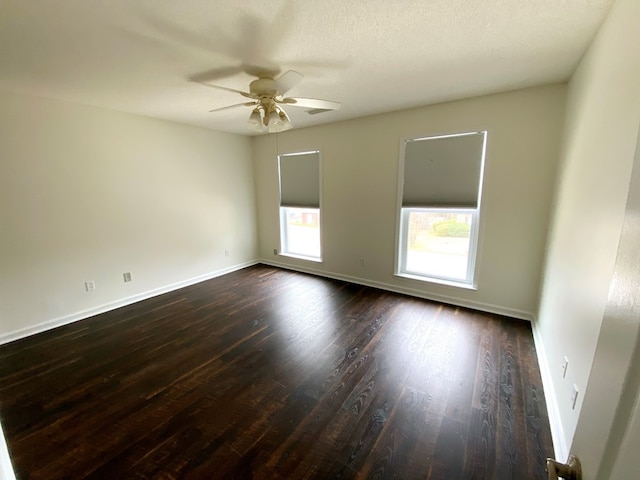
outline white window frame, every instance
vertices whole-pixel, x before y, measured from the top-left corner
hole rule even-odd
[[[476,267],[480,242],[480,235],[481,227],[480,218],[482,194],[484,182],[484,171],[488,132],[484,130],[472,130],[462,133],[402,138],[400,150],[398,175],[396,231],[395,266],[395,276],[407,278],[418,281],[435,283],[462,288],[477,290]],[[476,133],[484,133],[484,138],[481,159],[477,204],[476,208],[439,208],[435,207],[429,208],[403,207],[405,151],[406,144],[410,141],[457,137]],[[472,213],[472,224],[470,234],[467,275],[464,280],[453,278],[409,272],[406,269],[408,223],[408,212],[413,211],[430,211],[446,213]]]
[[[313,207],[292,207],[278,206],[279,210],[279,246],[278,255],[320,263],[323,261],[323,234],[324,230],[322,210],[323,198],[322,193],[323,189],[322,168],[322,155],[319,149],[306,150],[306,151],[282,153],[277,155],[278,185],[279,197],[280,195],[280,180],[281,176],[280,171],[280,158],[286,156],[301,155],[318,153],[318,170],[319,192],[319,207],[317,208],[319,219],[320,252],[318,257],[298,254],[294,253],[288,251],[288,237],[286,211],[287,208],[303,208],[309,210],[317,210]]]
[[[425,281],[433,281],[460,286],[475,287],[475,268],[477,252],[479,225],[479,208],[431,208],[401,207],[398,256],[398,262],[397,275],[409,278]],[[467,269],[465,279],[434,275],[428,275],[421,272],[412,271],[407,269],[409,216],[411,212],[422,212],[464,214],[471,214],[472,219],[469,240],[469,248],[467,260]]]
[[[322,262],[322,221],[321,208],[298,207],[301,209],[317,211],[319,228],[320,243],[319,254],[317,257],[290,251],[289,246],[289,242],[287,214],[287,210],[291,208],[299,208],[297,207],[286,207],[280,206],[280,255],[307,260],[317,262]]]

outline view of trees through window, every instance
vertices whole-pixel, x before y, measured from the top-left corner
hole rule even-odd
[[[472,213],[464,212],[447,211],[409,210],[408,215],[406,272],[443,278],[466,279],[469,258],[471,231],[473,217]]]

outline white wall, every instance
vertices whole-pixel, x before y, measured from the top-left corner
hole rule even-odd
[[[636,340],[628,329],[601,332],[623,222],[640,116],[640,61],[635,46],[640,45],[640,3],[636,0],[617,0],[604,24],[572,78],[569,89],[563,151],[538,318],[535,325],[538,352],[541,359],[546,396],[549,404],[557,456],[564,458],[572,446],[574,435],[584,399],[588,398],[587,383],[590,389],[600,381],[596,378],[589,380],[599,336],[613,342],[614,351],[623,352]],[[618,366],[614,360],[606,366],[600,366],[607,375],[617,376],[618,390],[605,389],[591,399],[594,409],[588,413],[600,418],[612,417],[628,365]],[[590,471],[595,475],[607,434],[601,427],[576,450],[586,464],[586,474]],[[570,405],[570,389],[575,383],[580,392],[575,410]],[[570,360],[566,379],[560,374],[564,355]]]
[[[0,480],[15,480],[15,475],[13,469],[6,442],[1,426],[0,427]]]
[[[256,260],[255,200],[250,140],[244,137],[53,100],[0,93],[0,342],[107,308],[202,277]],[[96,281],[96,290],[87,294],[84,289],[84,281]],[[123,283],[122,272],[132,272],[133,282]]]
[[[264,261],[336,277],[530,319],[537,306],[541,267],[564,116],[565,85],[551,85],[380,115],[322,126],[285,132],[276,139],[274,135],[253,138],[258,206],[259,254]],[[488,137],[477,278],[477,291],[420,282],[393,276],[396,234],[398,160],[401,138],[482,130],[487,129]],[[322,192],[323,262],[319,264],[273,255],[273,248],[279,248],[278,183],[276,152],[286,153],[319,149],[322,157]],[[360,258],[365,258],[365,268],[360,265]]]

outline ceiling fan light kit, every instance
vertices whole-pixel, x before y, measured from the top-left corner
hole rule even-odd
[[[263,127],[261,113],[259,108],[255,108],[252,112],[249,118],[248,123],[248,128],[254,131],[261,132]]]
[[[280,110],[280,111],[279,115],[282,122],[282,124],[285,130],[287,130],[293,128],[293,126],[288,116],[284,110]]]
[[[217,85],[206,83],[206,79],[199,75],[191,77],[191,81],[213,88],[237,93],[254,101],[227,106],[209,111],[214,112],[246,106],[253,107],[247,123],[249,129],[253,131],[274,133],[291,129],[293,126],[288,115],[280,105],[287,105],[311,109],[308,113],[319,113],[319,111],[329,111],[336,110],[340,107],[340,103],[331,101],[317,99],[294,97],[284,97],[284,94],[300,82],[304,76],[290,69],[275,80],[273,72],[265,72],[258,74],[258,78],[250,83],[248,92]]]
[[[252,112],[247,123],[250,130],[258,132],[268,131],[270,133],[280,132],[291,129],[293,126],[286,112],[276,105],[272,105],[268,110],[262,105],[258,105]]]

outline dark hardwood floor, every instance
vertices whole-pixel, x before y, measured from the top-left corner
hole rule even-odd
[[[543,480],[545,458],[553,452],[540,376],[529,322],[434,303],[370,288],[259,265],[0,347],[0,415],[18,479],[344,479]]]

